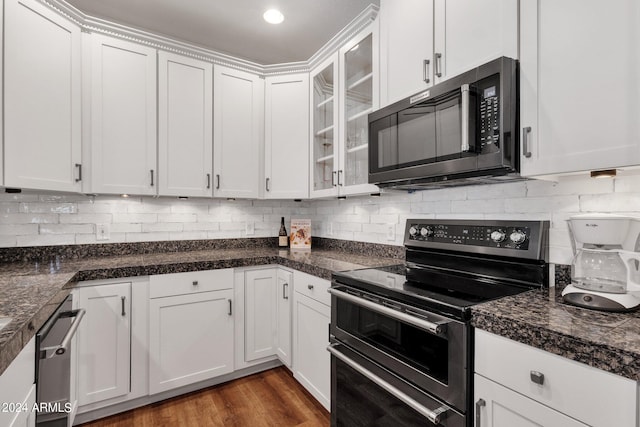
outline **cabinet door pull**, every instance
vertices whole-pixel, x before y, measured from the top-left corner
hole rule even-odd
[[[216,189],[220,189],[220,174],[216,174]]]
[[[423,81],[427,84],[431,83],[430,82],[429,73],[429,69],[430,61],[429,59],[425,59],[423,62]]]
[[[486,401],[481,398],[476,402],[475,407],[476,412],[475,417],[475,426],[477,427],[481,427],[481,412],[482,408],[486,406]]]
[[[150,186],[153,187],[154,185],[154,171],[152,168],[150,171],[150,175],[151,179]]]
[[[288,287],[288,283],[284,283],[283,286],[283,299],[288,299],[287,291]]]
[[[228,299],[229,308],[228,315],[231,316],[232,314],[232,300],[230,299]]]
[[[535,384],[542,385],[544,384],[544,374],[540,372],[536,371],[530,371],[530,377],[531,381],[535,383]]]
[[[127,297],[123,296],[121,298],[121,314],[123,317],[126,316],[125,304],[126,298]]]
[[[338,186],[343,186],[343,182],[342,184],[341,179],[343,172],[343,170],[339,170],[338,172],[337,179]]]
[[[438,78],[442,77],[441,65],[442,59],[442,54],[440,53],[435,53],[434,58],[434,70],[435,74]]]
[[[271,191],[270,190],[270,185],[269,187],[270,182],[270,178],[266,178],[266,180],[265,187],[267,192]]]
[[[533,155],[532,154],[530,150],[529,137],[530,134],[532,129],[531,127],[524,127],[522,132],[523,148],[523,153],[524,157],[529,158]]]
[[[337,183],[336,185],[336,176],[337,172],[335,171],[333,171],[332,174],[332,186],[335,187],[336,187]]]
[[[211,174],[207,173],[206,175],[207,179],[207,184],[206,188],[209,189],[211,188]]]
[[[79,182],[82,181],[82,164],[76,163],[75,166],[78,170],[78,176],[75,180],[75,182]]]

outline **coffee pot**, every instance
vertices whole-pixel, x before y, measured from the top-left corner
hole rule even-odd
[[[640,219],[626,216],[598,214],[572,216],[568,222],[573,241],[574,257],[571,267],[571,284],[564,289],[562,295],[565,302],[584,307],[607,311],[630,311],[640,307]]]

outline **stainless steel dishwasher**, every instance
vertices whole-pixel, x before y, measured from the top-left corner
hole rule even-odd
[[[71,346],[72,339],[85,313],[84,309],[72,310],[72,295],[69,295],[61,304],[36,335],[36,399],[38,407],[36,414],[36,425],[40,427],[68,427],[71,410],[70,393]]]

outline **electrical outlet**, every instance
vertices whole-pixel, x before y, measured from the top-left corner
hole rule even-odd
[[[96,224],[96,240],[109,240],[110,238],[110,228],[109,224]]]
[[[245,225],[245,234],[248,236],[254,235],[255,233],[255,231],[254,222],[246,222]]]
[[[388,224],[387,227],[387,233],[386,233],[388,242],[389,241],[395,241],[396,236],[395,233],[395,225],[393,224]]]

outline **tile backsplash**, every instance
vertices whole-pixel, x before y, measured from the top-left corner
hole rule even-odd
[[[95,196],[29,193],[0,194],[0,247],[82,244],[277,236],[281,216],[285,216],[287,225],[291,218],[311,218],[313,236],[386,244],[401,245],[406,218],[542,219],[551,220],[550,243],[550,261],[567,265],[571,260],[571,245],[566,221],[571,215],[584,212],[608,212],[638,214],[640,210],[640,176],[624,176],[613,179],[566,178],[559,183],[533,180],[490,185],[468,186],[412,192],[384,191],[379,197],[371,196],[297,202],[292,201],[193,199],[181,200],[174,198]],[[97,240],[98,225],[106,225],[110,235],[108,240]],[[248,223],[254,227],[254,234],[246,235]]]

